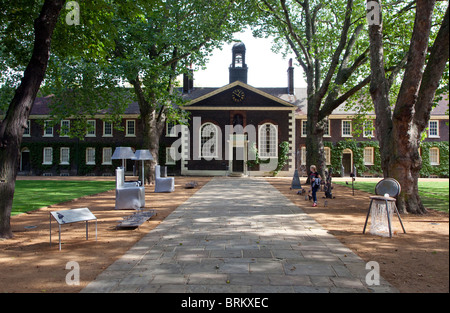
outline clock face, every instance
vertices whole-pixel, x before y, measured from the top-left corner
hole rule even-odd
[[[238,102],[242,102],[244,100],[245,94],[241,89],[237,89],[232,92],[232,97],[233,101]]]

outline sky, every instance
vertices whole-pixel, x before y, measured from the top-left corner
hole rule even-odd
[[[307,87],[304,80],[301,67],[296,65],[294,54],[288,55],[285,59],[281,54],[277,54],[271,51],[272,43],[272,39],[258,38],[253,37],[251,31],[246,31],[242,33],[236,33],[234,37],[244,43],[246,47],[246,61],[248,68],[248,84],[256,88],[267,87],[287,87],[287,71],[289,64],[289,58],[293,58],[294,74],[294,84],[296,88]],[[229,67],[232,61],[232,47],[234,43],[223,45],[222,50],[218,49],[214,50],[213,55],[210,57],[205,70],[199,70],[194,73],[194,87],[221,87],[229,84]]]

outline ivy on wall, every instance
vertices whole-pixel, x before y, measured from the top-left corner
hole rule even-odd
[[[449,142],[422,142],[421,146],[422,166],[420,173],[421,177],[428,177],[431,175],[435,175],[439,177],[449,177]],[[430,165],[430,148],[434,147],[439,148],[439,165]]]
[[[111,147],[114,152],[115,145],[100,143],[41,143],[37,143],[23,143],[22,148],[27,147],[30,151],[30,163],[35,175],[41,175],[46,172],[51,172],[57,174],[66,171],[72,171],[77,170],[77,175],[82,175],[93,174],[100,175],[104,173],[110,173],[114,176],[114,169],[122,164],[120,160],[112,160],[112,165],[102,165],[102,156],[104,147]],[[368,174],[375,176],[382,176],[381,161],[378,141],[369,141],[359,142],[355,140],[344,140],[334,144],[331,142],[324,142],[324,146],[331,148],[331,167],[333,168],[335,175],[341,175],[342,154],[345,149],[352,149],[353,157],[353,163],[356,168],[358,177]],[[422,168],[420,172],[421,177],[429,177],[431,174],[439,177],[449,177],[449,142],[421,142]],[[273,171],[274,177],[285,166],[289,157],[289,146],[288,142],[282,142],[279,147],[278,162],[277,169]],[[65,147],[70,148],[70,165],[60,165],[60,148]],[[364,163],[364,148],[373,146],[374,156],[374,164],[367,166]],[[43,164],[43,148],[48,147],[53,148],[53,160],[51,165]],[[439,147],[439,165],[431,165],[429,152],[432,147]],[[90,147],[95,148],[95,165],[90,165],[86,164],[86,149]],[[246,161],[250,168],[254,168],[259,164],[265,162],[259,159],[258,153],[256,147],[251,147],[255,149],[256,156],[256,160],[252,161]],[[160,150],[160,155],[161,163],[165,163],[165,150],[163,145]]]
[[[114,169],[122,164],[120,160],[112,160],[112,165],[103,165],[102,163],[103,147],[111,147],[114,153],[115,146],[109,144],[99,143],[45,143],[35,142],[33,143],[22,143],[22,149],[25,147],[30,150],[30,161],[32,169],[35,175],[41,175],[46,172],[51,173],[58,174],[69,171],[76,171],[78,175],[82,175],[93,174],[100,175],[104,173],[110,173],[114,176]],[[60,150],[62,147],[66,147],[70,149],[69,156],[69,165],[60,165]],[[43,149],[50,146],[53,149],[52,164],[43,164]],[[95,148],[95,164],[91,165],[86,164],[86,148]],[[75,167],[78,163],[78,168]]]
[[[353,156],[353,163],[356,168],[358,177],[366,174],[382,176],[381,159],[379,151],[379,141],[368,141],[360,142],[353,140],[344,140],[334,144],[331,142],[324,142],[324,146],[331,148],[331,165],[336,175],[341,175],[342,154],[345,149],[349,149],[352,150]],[[420,172],[421,177],[428,177],[431,175],[435,175],[439,177],[449,177],[449,142],[424,142],[421,144],[422,168]],[[374,156],[374,165],[364,165],[364,148],[373,146]],[[429,150],[433,147],[439,148],[439,165],[430,165]]]
[[[273,176],[276,176],[283,168],[286,165],[289,158],[289,143],[286,141],[284,141],[280,143],[279,147],[278,156],[278,160],[276,169],[272,172]],[[249,160],[248,159],[247,164],[251,169],[255,170],[258,164],[269,163],[270,161],[269,159],[265,160],[260,160],[258,150],[255,143],[254,142],[251,146],[250,144],[251,153],[255,156],[255,160]]]

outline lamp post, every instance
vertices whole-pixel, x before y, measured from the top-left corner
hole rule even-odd
[[[154,160],[149,150],[137,150],[134,158],[135,160],[142,161],[142,186],[146,185],[145,184],[144,167],[144,161],[147,160]]]
[[[125,159],[134,159],[135,157],[135,155],[131,148],[132,147],[117,147],[114,152],[111,158],[112,159],[122,159],[122,167],[125,168]]]
[[[121,187],[124,185],[125,177],[125,159],[132,159],[136,158],[134,153],[130,147],[117,147],[114,152],[111,158],[112,159],[121,159],[122,161],[122,168],[120,168],[116,169],[116,187]]]

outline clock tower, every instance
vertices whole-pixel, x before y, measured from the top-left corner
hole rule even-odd
[[[240,42],[233,45],[232,51],[232,63],[229,68],[229,83],[236,81],[241,81],[247,84],[247,80],[248,68],[245,62],[245,58],[246,48],[244,43]]]

